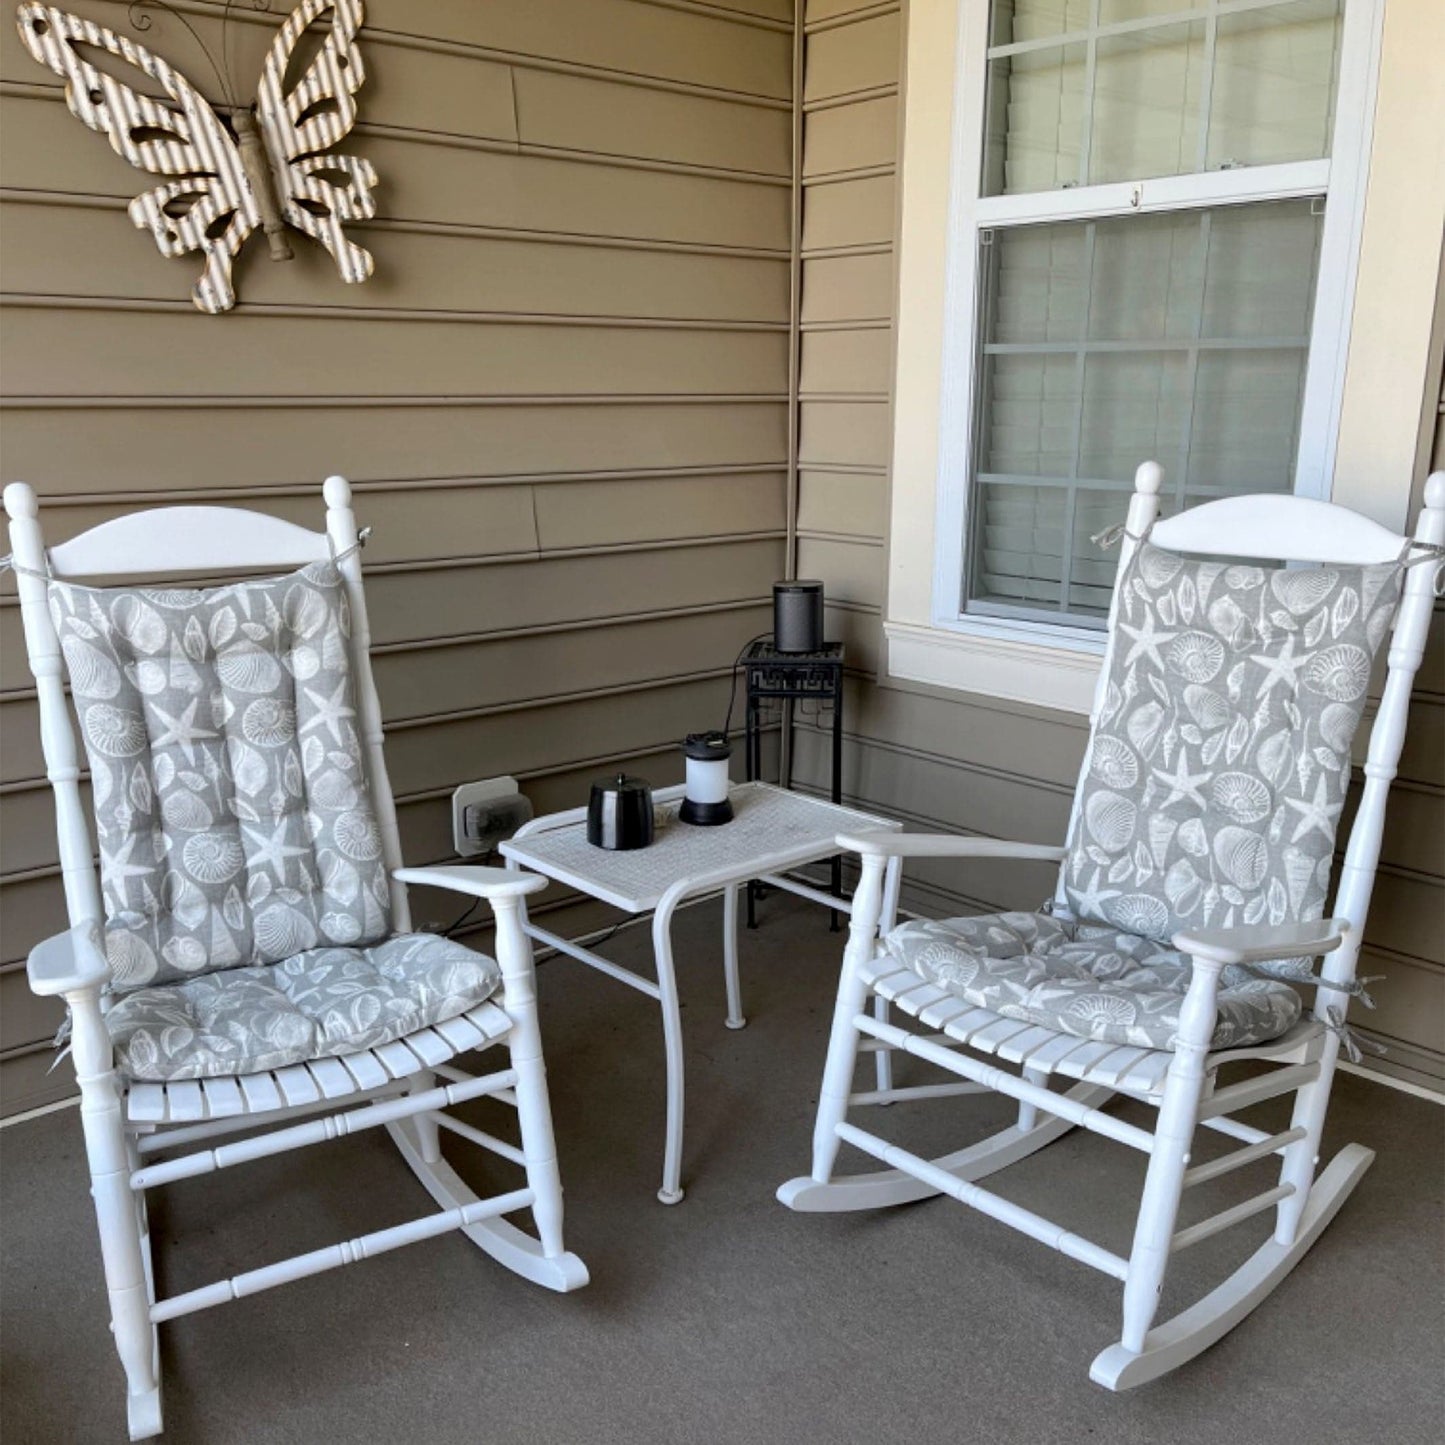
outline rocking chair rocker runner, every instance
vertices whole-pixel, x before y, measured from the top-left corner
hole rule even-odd
[[[1338,506],[1291,496],[1230,497],[1157,521],[1161,469],[1146,462],[1136,475],[1085,756],[1065,849],[971,837],[885,834],[838,838],[862,863],[814,1132],[812,1174],[781,1186],[778,1198],[797,1211],[869,1210],[945,1194],[1123,1282],[1123,1337],[1094,1360],[1091,1378],[1112,1390],[1133,1387],[1170,1371],[1223,1336],[1268,1295],[1318,1237],[1374,1158],[1353,1143],[1315,1174],[1348,1001],[1363,992],[1355,968],[1380,849],[1386,799],[1404,737],[1409,696],[1433,609],[1432,574],[1445,549],[1445,472],[1430,478],[1413,542]],[[977,1183],[1077,1126],[1146,1153],[1149,1162],[1130,1253],[1126,1259]],[[884,881],[908,857],[1034,859],[1062,864],[1054,900],[1042,912],[904,924],[879,937]],[[1019,1102],[1016,1125],[949,1156],[927,1161],[848,1121],[850,1106],[981,1092],[999,1092]],[[1170,1255],[1272,1208],[1273,1236],[1208,1295],[1163,1325],[1153,1323]],[[1330,917],[1322,916],[1356,728],[1377,649],[1392,626],[1386,682],[1369,740],[1363,788]],[[1278,1157],[1279,1182],[1243,1202],[1181,1227],[1183,1195],[1233,1170]],[[963,1081],[891,1088],[891,1053],[901,1049]],[[1288,1093],[1295,1097],[1290,1127],[1274,1134],[1236,1117],[1237,1111]],[[1101,1110],[1116,1094],[1158,1109],[1153,1132]],[[843,1142],[890,1166],[881,1173],[834,1175]],[[1241,1145],[1205,1162],[1190,1161],[1198,1128],[1220,1132]],[[878,1053],[879,1089],[853,1093],[859,1050]],[[1238,1082],[1220,1083],[1222,1069],[1244,1059],[1267,1068]],[[1265,569],[1247,559],[1283,559],[1322,566]],[[1316,991],[1308,1014],[1293,986]],[[892,1006],[922,1027],[889,1022]],[[1179,554],[1242,559],[1234,565]]]
[[[30,664],[37,683],[46,772],[54,790],[70,930],[35,948],[27,968],[33,992],[65,999],[116,1346],[126,1375],[131,1438],[160,1432],[159,1323],[455,1229],[522,1276],[559,1292],[588,1282],[582,1261],[563,1250],[561,1193],[542,1054],[524,896],[546,886],[540,877],[481,867],[401,868],[395,810],[387,778],[349,484],[335,476],[326,481],[327,530],[320,534],[259,513],[210,506],[145,511],[103,524],[46,553],[31,488],[15,483],[4,490]],[[384,1126],[440,1211],[166,1299],[155,1298],[145,1200],[149,1187]],[[410,933],[408,882],[488,900],[496,921],[496,962],[439,936]],[[523,1168],[524,1187],[479,1199],[440,1155],[443,1128]],[[68,578],[300,567],[290,576],[214,589],[84,587]],[[97,880],[62,681],[63,654],[89,758],[102,864]],[[450,1116],[449,1107],[484,1096],[517,1110],[520,1148]],[[453,1066],[454,1055],[505,1043],[508,1065],[477,1077]],[[530,1208],[536,1239],[502,1217]],[[216,1136],[282,1125],[214,1146]],[[199,1150],[155,1157],[206,1140]]]

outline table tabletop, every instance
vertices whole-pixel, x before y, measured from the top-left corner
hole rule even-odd
[[[729,823],[715,826],[690,825],[677,818],[684,791],[678,786],[655,793],[655,837],[649,847],[624,851],[605,850],[587,843],[585,809],[536,820],[523,834],[501,844],[500,852],[512,862],[574,887],[595,898],[634,913],[650,911],[678,882],[689,881],[699,892],[822,859],[836,853],[835,835],[865,831],[901,831],[901,823],[758,782],[734,785],[729,792],[735,815]]]

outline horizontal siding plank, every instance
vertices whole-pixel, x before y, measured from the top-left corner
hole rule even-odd
[[[824,579],[826,595],[840,602],[859,604],[870,607],[880,607],[883,599],[884,552],[875,544],[816,538],[804,536],[797,541],[798,567],[800,575]]]
[[[5,419],[7,476],[28,478],[41,492],[62,490],[101,494],[193,488],[201,475],[213,487],[307,484],[336,471],[358,481],[388,480],[420,474],[431,477],[660,468],[779,463],[786,455],[786,407],[772,402],[711,404],[459,407],[269,408],[224,411],[111,409],[73,414],[13,409]],[[163,429],[167,445],[156,449],[157,428]],[[267,443],[258,467],[257,440]],[[197,458],[206,458],[204,473],[197,473]]]
[[[659,160],[782,177],[790,175],[791,122],[787,111],[745,106],[713,98],[646,89],[542,71],[514,70],[519,133],[522,143],[585,152]]]
[[[341,286],[329,257],[314,247],[298,245],[294,261],[279,265],[248,249],[238,264],[240,308],[227,327],[253,307],[307,308],[326,318],[321,302],[375,312],[435,312],[718,321],[765,322],[787,318],[788,288],[787,259],[668,252],[459,234],[439,235],[368,228],[365,243],[375,256],[376,274],[362,287]],[[8,201],[0,204],[0,290],[17,296],[117,298],[191,307],[184,288],[188,263],[165,263],[119,208],[88,210]],[[93,264],[98,251],[106,257],[103,267]]]
[[[895,230],[896,186],[894,176],[867,177],[811,186],[805,192],[802,243],[805,253],[835,247],[892,244]]]
[[[856,331],[844,330],[814,331],[805,334],[802,341],[801,386],[802,393],[874,393],[885,396],[891,388],[893,360],[893,339],[890,329],[871,328]]]
[[[109,396],[119,389],[126,397],[385,396],[467,396],[627,394],[772,394],[787,390],[788,341],[781,332],[549,326],[499,324],[480,337],[467,327],[417,320],[389,329],[386,348],[375,346],[371,321],[235,315],[226,319],[225,366],[219,371],[205,364],[216,345],[216,319],[193,309],[154,313],[11,308],[5,315],[6,346],[24,362],[9,368],[9,385],[23,384],[29,396]]]
[[[814,401],[802,404],[799,448],[801,461],[807,466],[827,468],[828,464],[886,466],[891,440],[889,430],[889,408],[886,402],[826,403]]]
[[[900,37],[900,16],[895,12],[860,20],[856,23],[820,31],[808,38],[804,85],[804,101],[813,101],[897,83],[899,73]]]
[[[891,317],[893,305],[893,260],[890,254],[813,258],[804,263],[802,317],[803,323],[850,321]]]
[[[895,164],[897,150],[898,102],[896,97],[888,96],[829,108],[811,113],[805,123],[803,175],[809,179],[835,172]]]
[[[883,476],[822,470],[803,470],[799,480],[798,526],[800,531],[817,531],[848,534],[872,538],[883,538],[887,527],[887,482]]]
[[[539,546],[544,550],[660,540],[744,531],[771,531],[786,528],[786,492],[784,472],[674,478],[571,481],[532,489]]]
[[[415,0],[368,0],[367,28],[382,34],[417,34],[424,23],[424,37],[524,55],[572,62],[629,75],[658,78],[786,100],[791,90],[791,43],[787,33],[744,27],[722,17],[623,0],[494,0],[480,8],[471,0],[429,0],[420,19]]]
[[[776,184],[533,155],[475,149],[439,137],[365,136],[364,153],[378,170],[378,212],[380,219],[442,224],[751,247],[786,246],[789,190]],[[21,134],[28,143],[3,150],[5,184],[11,188],[130,199],[138,190],[135,170],[50,99],[0,98],[0,135]],[[315,296],[316,304],[350,304],[354,290],[336,279],[335,294]],[[155,248],[148,235],[132,231],[131,244]],[[354,231],[361,238],[372,228],[359,224]]]

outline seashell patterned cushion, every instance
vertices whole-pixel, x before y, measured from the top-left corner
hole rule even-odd
[[[1143,542],[1120,583],[1113,655],[1103,705],[1086,754],[1080,797],[1061,880],[1068,910],[1075,917],[1160,941],[1187,927],[1274,924],[1320,918],[1326,899],[1336,834],[1350,775],[1351,746],[1365,701],[1374,659],[1395,615],[1403,569],[1397,564],[1276,569],[1190,559]]]
[[[501,975],[497,963],[437,934],[400,935],[366,948],[324,947],[303,952],[275,965],[238,967],[166,985],[134,989],[116,998],[105,1017],[120,1069],[132,1079],[160,1081],[238,1075],[275,1069],[317,1058],[354,1054],[453,1018],[488,998],[497,989]]]
[[[340,574],[330,563],[316,563],[291,575],[206,590],[161,587],[97,589],[56,581],[49,585],[50,610],[60,638],[90,767],[101,863],[106,945],[117,991],[188,978],[220,969],[269,964],[323,945],[368,945],[390,933],[388,880],[365,775],[350,668],[348,604]]]
[[[1172,1049],[1193,966],[1183,954],[1155,940],[1069,919],[1032,913],[1004,913],[944,920],[915,920],[899,926],[884,939],[889,953],[912,972],[980,1008],[1087,1040],[1162,1050]],[[1242,1047],[1276,1038],[1294,1025],[1301,1013],[1301,998],[1289,984],[1232,966],[1222,972],[1213,1047]]]

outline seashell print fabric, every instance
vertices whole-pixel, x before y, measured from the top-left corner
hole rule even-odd
[[[205,590],[186,588],[97,589],[55,581],[49,587],[50,610],[61,642],[90,767],[101,865],[107,951],[117,992],[220,970],[271,963],[323,946],[370,944],[390,934],[388,879],[367,786],[350,669],[348,604],[340,575],[330,563],[317,563],[288,576]]]
[[[1083,789],[1062,875],[1067,908],[1076,918],[1160,941],[1187,927],[1274,924],[1320,918],[1326,898],[1335,839],[1350,773],[1350,753],[1376,655],[1395,616],[1402,572],[1397,564],[1276,569],[1188,559],[1144,541],[1120,584],[1114,649],[1104,702],[1086,757]]]
[[[237,1075],[271,1070],[317,1058],[357,1053],[453,1018],[488,998],[500,984],[500,969],[493,960],[437,934],[399,935],[369,948],[325,948],[310,950],[270,966],[250,966],[209,973],[161,987],[133,989],[116,999],[105,1018],[121,1069],[132,1079],[157,1081]]]
[[[915,974],[982,1009],[1078,1037],[1118,1045],[1166,1050],[1174,1048],[1182,1006],[1192,973],[1191,961],[1171,947],[1148,937],[1049,915],[1014,912],[943,920],[914,920],[897,927],[884,941],[890,954]],[[1287,1033],[1301,1015],[1301,998],[1290,985],[1231,965],[1221,973],[1213,1048],[1246,1047]]]

